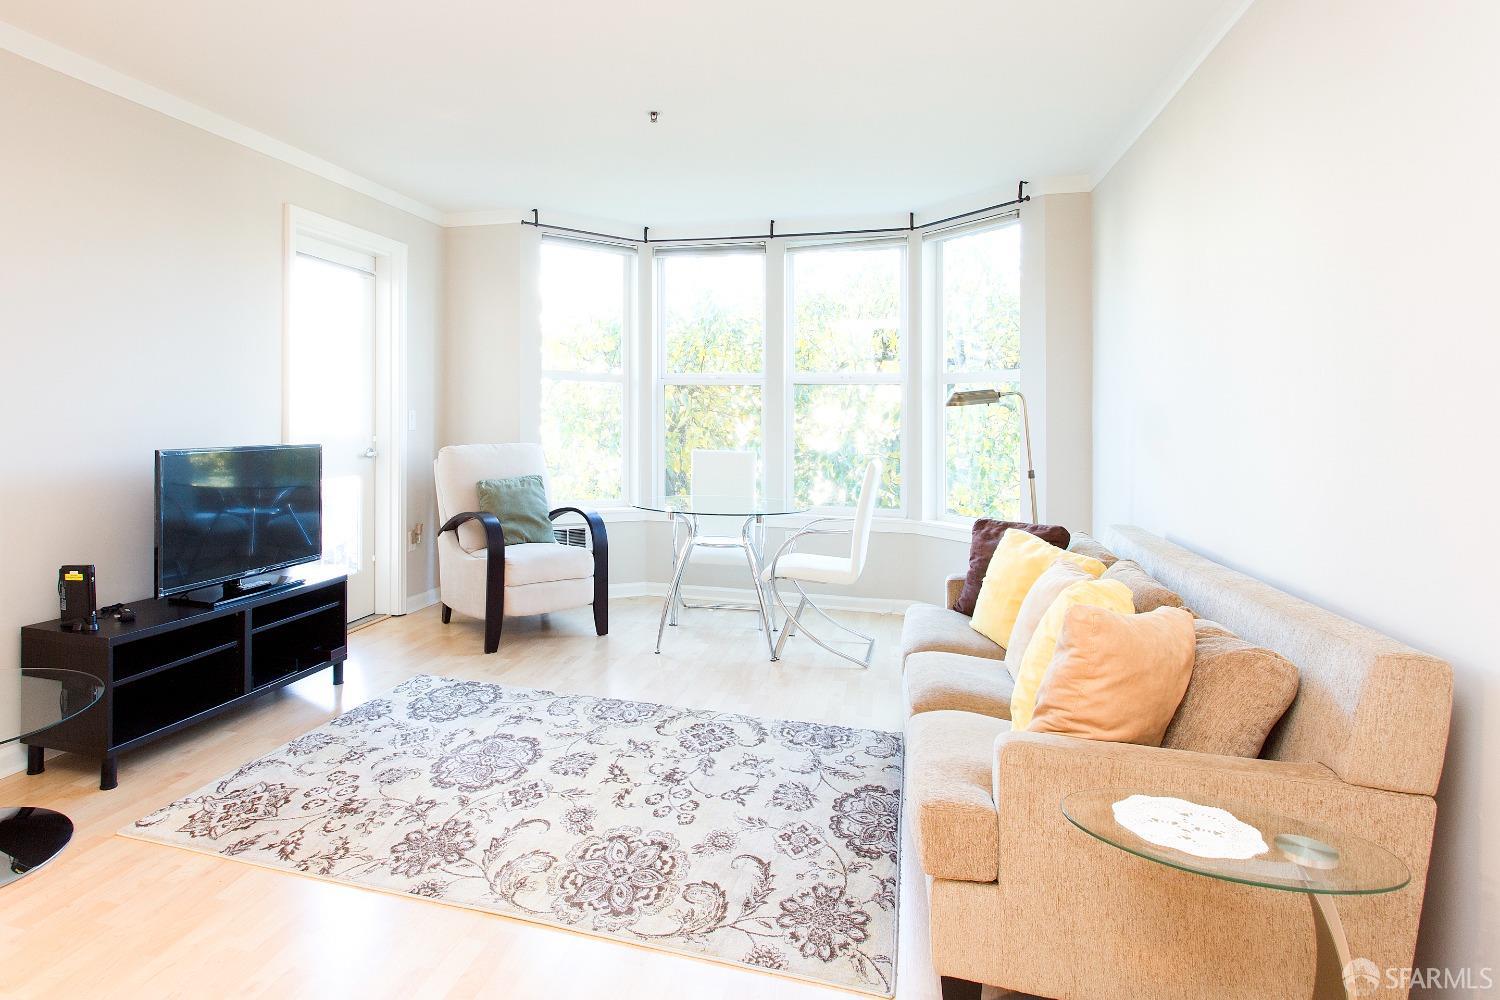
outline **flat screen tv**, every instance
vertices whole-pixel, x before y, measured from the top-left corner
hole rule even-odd
[[[182,594],[190,603],[215,604],[282,581],[264,577],[284,568],[320,560],[322,544],[321,445],[275,445],[156,451],[156,591],[159,598]]]

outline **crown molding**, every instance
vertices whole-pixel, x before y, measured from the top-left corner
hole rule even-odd
[[[1154,98],[1144,106],[1142,114],[1120,136],[1090,176],[1089,189],[1096,187],[1135,144],[1172,101],[1223,39],[1250,8],[1255,0],[1225,0],[1189,48],[1187,56],[1154,92]]]
[[[39,37],[0,20],[0,49],[212,134],[301,169],[435,224],[442,224],[444,214],[433,207],[273,137]]]

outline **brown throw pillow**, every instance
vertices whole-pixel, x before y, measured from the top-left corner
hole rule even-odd
[[[1184,604],[1181,598],[1152,577],[1137,563],[1131,560],[1118,560],[1108,568],[1101,578],[1118,580],[1130,589],[1136,613],[1147,613],[1160,607],[1183,608]]]
[[[980,518],[974,522],[971,537],[971,547],[968,570],[962,591],[953,609],[967,616],[973,615],[977,598],[994,551],[1005,531],[1011,528],[1024,530],[1061,549],[1068,549],[1070,534],[1065,527]]]
[[[1188,685],[1193,669],[1194,635],[1192,615],[1182,609],[1162,608],[1146,614],[1127,615],[1090,605],[1076,605],[1068,611],[1056,650],[1039,689],[1035,709],[1026,731],[1053,733],[1095,740],[1159,746]]]
[[[1033,584],[1023,600],[1006,646],[1005,665],[1012,679],[1017,677],[1028,645],[1042,618],[1060,593],[1072,584],[1094,578],[1078,564],[1059,558]]]
[[[1294,701],[1300,682],[1298,668],[1281,655],[1245,641],[1212,621],[1195,620],[1195,662],[1187,691],[1162,741],[1163,747],[1239,757],[1258,757],[1269,733]]]

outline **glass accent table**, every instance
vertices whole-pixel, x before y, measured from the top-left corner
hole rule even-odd
[[[1400,858],[1367,840],[1245,802],[1219,801],[1198,803],[1228,811],[1241,822],[1256,829],[1269,850],[1247,859],[1204,857],[1149,842],[1116,822],[1113,805],[1135,794],[1163,794],[1116,788],[1095,788],[1072,793],[1061,799],[1062,812],[1072,824],[1100,841],[1139,857],[1189,873],[1241,884],[1308,895],[1316,936],[1316,973],[1312,997],[1346,1000],[1356,995],[1344,978],[1351,962],[1347,940],[1334,902],[1338,895],[1369,895],[1399,890],[1410,882],[1410,872]]]
[[[57,669],[32,669],[20,676],[20,733],[0,739],[0,744],[10,743],[39,733],[79,714],[96,704],[104,692],[104,685],[93,675],[78,671]],[[72,838],[73,824],[64,814],[40,807],[0,807],[0,886],[16,881],[54,858]]]
[[[673,575],[663,606],[655,652],[660,653],[665,626],[677,624],[679,610],[683,607],[681,592],[682,579],[695,546],[725,549],[741,549],[745,554],[757,600],[756,608],[768,647],[774,660],[773,622],[762,576],[764,549],[764,517],[802,513],[810,509],[810,504],[784,497],[695,495],[675,495],[634,504],[639,509],[668,513],[673,524]],[[739,536],[705,536],[700,529],[700,517],[744,518]],[[679,536],[683,530],[687,533],[680,543]]]

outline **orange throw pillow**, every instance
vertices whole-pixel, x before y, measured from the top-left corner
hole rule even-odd
[[[1163,607],[1145,614],[1127,615],[1094,606],[1078,605],[1068,610],[1055,652],[1041,684],[1028,731],[1053,733],[1096,740],[1158,746],[1186,691],[1194,666],[1195,636],[1193,615],[1186,610]]]

